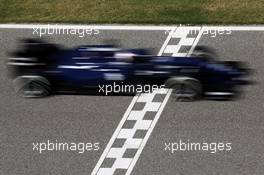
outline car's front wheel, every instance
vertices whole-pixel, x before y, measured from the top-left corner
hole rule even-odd
[[[166,81],[165,85],[167,86],[167,87],[172,89],[172,98],[176,100],[176,101],[185,102],[190,102],[194,101],[200,97],[202,90],[201,91],[201,86],[199,82],[195,80],[187,78],[179,78],[175,77],[177,78],[172,78]]]

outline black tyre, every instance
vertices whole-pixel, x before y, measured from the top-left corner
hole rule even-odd
[[[46,79],[42,77],[32,78],[27,78],[21,77],[16,83],[16,91],[18,95],[23,97],[26,98],[39,98],[49,96],[51,92],[50,84],[49,83]]]
[[[179,79],[171,78],[173,79],[169,79],[165,84],[165,85],[168,84],[168,86],[167,87],[172,89],[172,97],[175,101],[184,102],[191,102],[197,100],[201,95],[202,89],[201,91],[201,86],[199,82],[194,80],[188,79],[182,80],[184,79],[177,80]]]

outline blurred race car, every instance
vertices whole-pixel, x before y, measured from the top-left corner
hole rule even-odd
[[[141,49],[123,49],[109,45],[88,45],[70,49],[64,48],[58,45],[34,39],[26,39],[21,42],[21,48],[16,51],[11,53],[12,57],[8,61],[8,66],[12,71],[12,75],[16,92],[24,97],[44,97],[58,92],[71,93],[82,93],[94,91],[98,93],[98,87],[102,87],[102,85],[117,84],[141,85],[148,84],[155,84],[164,85],[164,87],[173,89],[173,97],[178,101],[192,101],[201,97],[208,96],[219,98],[229,98],[237,94],[237,85],[242,85],[250,83],[245,78],[248,74],[248,69],[243,67],[240,62],[222,62],[216,61],[212,58],[212,54],[206,47],[197,47],[192,56],[188,57],[156,56],[150,55],[147,50]]]

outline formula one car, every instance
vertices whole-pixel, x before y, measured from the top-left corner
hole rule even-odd
[[[11,53],[12,57],[8,61],[8,67],[12,70],[12,74],[16,91],[24,97],[44,97],[59,92],[69,93],[88,92],[92,89],[97,89],[103,85],[107,85],[115,83],[122,85],[127,84],[131,85],[158,84],[173,89],[173,97],[178,101],[192,101],[201,97],[207,96],[231,98],[237,93],[236,89],[237,85],[249,84],[245,79],[248,74],[248,69],[243,67],[239,62],[220,62],[214,60],[206,48],[200,47],[196,48],[193,55],[189,57],[155,56],[148,54],[147,50],[141,49],[123,49],[115,47],[111,45],[88,45],[70,49],[66,49],[54,44],[34,39],[26,39],[21,42],[23,48]]]

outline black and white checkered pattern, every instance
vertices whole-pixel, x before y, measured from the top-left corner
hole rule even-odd
[[[162,54],[163,55],[175,56],[179,57],[183,56],[182,57],[188,56],[192,51],[191,49],[193,45],[194,45],[197,38],[201,33],[201,27],[178,27],[173,33],[167,45]]]
[[[146,135],[150,135],[163,109],[161,107],[168,100],[163,100],[169,98],[170,94],[168,89],[160,89],[151,93],[143,93],[135,97],[134,98],[129,107],[118,127],[106,148],[103,154],[94,170],[92,174],[103,175],[130,174],[136,161],[144,147],[147,140]],[[159,55],[182,56],[188,56],[188,54],[192,52],[191,47],[196,44],[196,39],[199,34],[200,27],[178,27],[173,30],[169,35],[163,46]],[[198,29],[198,32],[194,31]]]
[[[131,163],[144,138],[148,130],[151,126],[151,124],[156,114],[160,107],[162,102],[166,95],[168,90],[164,89],[160,89],[151,93],[147,93],[137,96],[137,100],[129,114],[126,120],[118,134],[105,159],[97,174],[102,175],[118,174],[118,172],[124,172],[121,174],[125,174]]]

